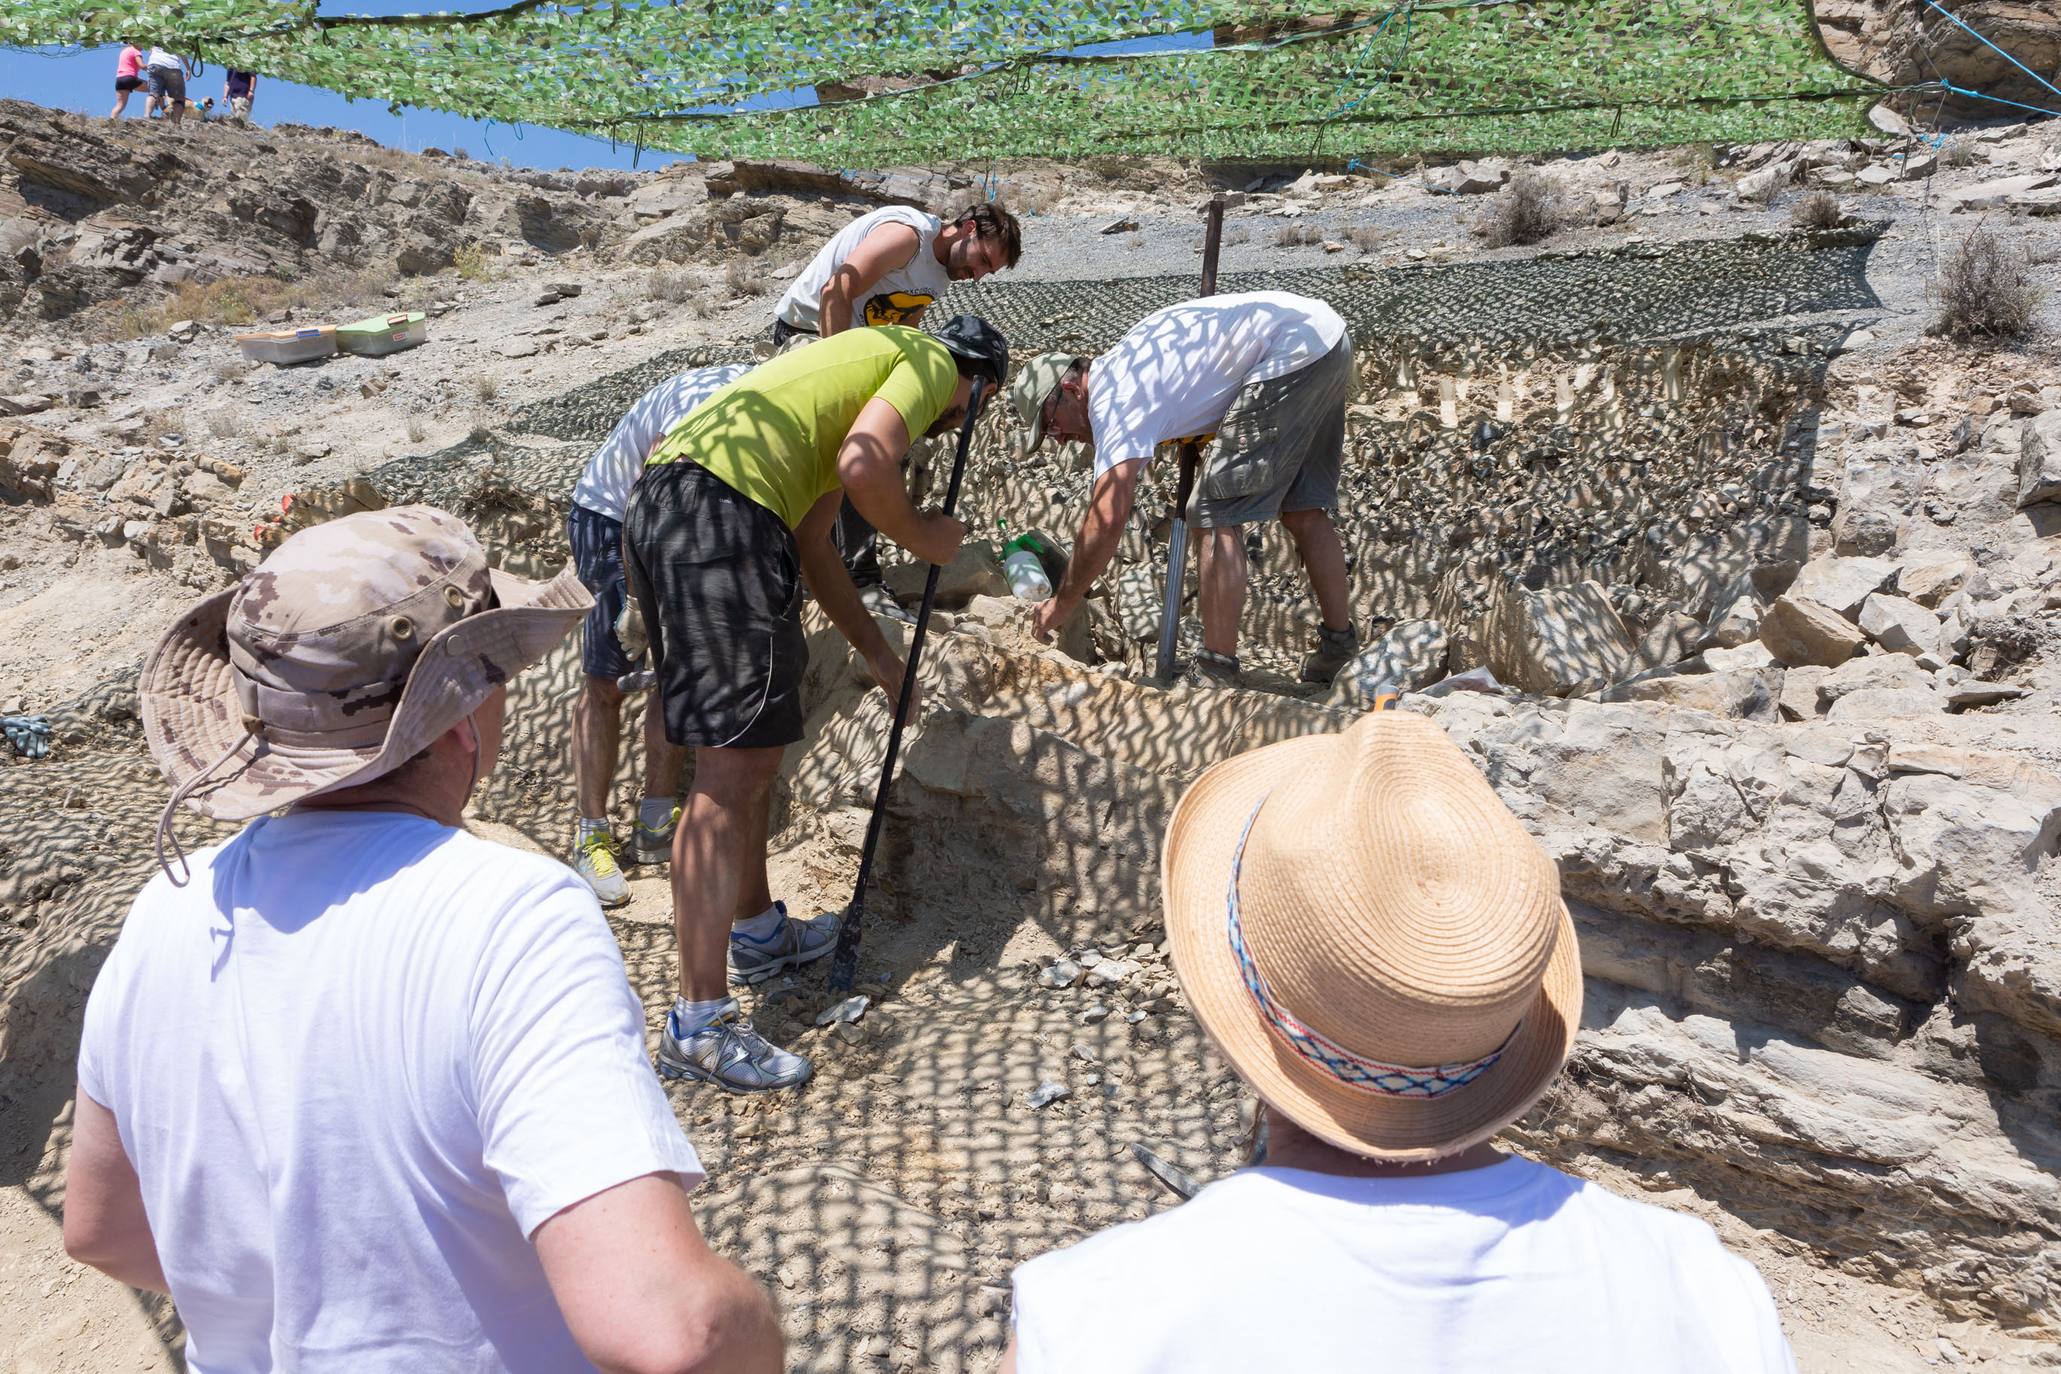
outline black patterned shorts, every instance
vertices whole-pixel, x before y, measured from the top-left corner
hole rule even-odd
[[[808,658],[801,620],[802,590],[799,558],[792,532],[776,514],[737,492],[690,459],[646,467],[625,511],[626,569],[630,591],[638,599],[652,647],[667,738],[679,746],[749,748],[785,746],[803,737],[802,682]]]

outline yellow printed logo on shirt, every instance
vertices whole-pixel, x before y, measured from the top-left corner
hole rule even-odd
[[[866,324],[873,327],[905,324],[911,316],[932,304],[936,298],[931,295],[896,291],[880,294],[867,300],[864,311]]]

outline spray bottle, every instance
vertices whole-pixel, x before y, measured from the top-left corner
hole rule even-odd
[[[1053,592],[1052,584],[1035,550],[1035,536],[1027,533],[1011,539],[1007,537],[1006,522],[998,518],[997,527],[1004,540],[1002,566],[1013,595],[1020,600],[1035,603],[1049,599]]]

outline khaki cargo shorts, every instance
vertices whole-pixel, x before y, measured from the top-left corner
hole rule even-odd
[[[1193,524],[1199,528],[1218,528],[1276,518],[1282,513],[1336,507],[1347,405],[1356,371],[1349,334],[1316,362],[1282,376],[1246,385],[1234,398],[1205,462],[1193,499]]]

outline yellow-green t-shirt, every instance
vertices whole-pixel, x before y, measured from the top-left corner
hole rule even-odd
[[[740,493],[777,514],[790,529],[796,528],[817,501],[840,487],[835,456],[864,405],[877,396],[895,407],[913,438],[922,436],[948,407],[958,381],[957,361],[940,342],[917,329],[892,326],[850,329],[769,360],[713,395],[669,431],[647,460],[651,465],[691,460]]]

